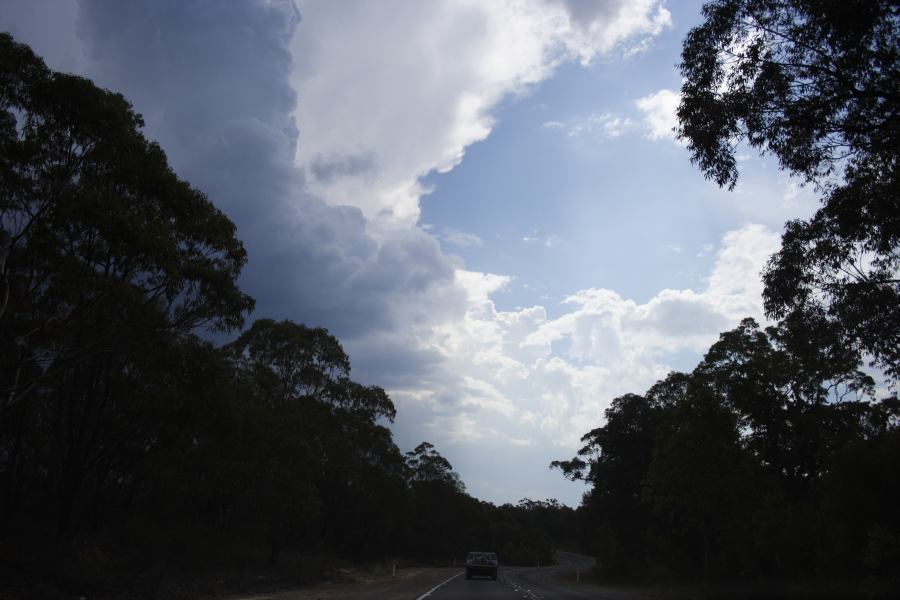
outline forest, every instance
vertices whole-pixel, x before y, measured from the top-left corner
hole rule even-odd
[[[552,563],[554,548],[579,549],[596,557],[601,582],[755,585],[813,582],[853,593],[888,596],[900,586],[900,399],[900,163],[898,8],[896,2],[717,0],[704,6],[703,20],[683,42],[677,133],[701,174],[726,189],[738,185],[741,152],[758,152],[813,190],[822,201],[814,215],[786,223],[781,245],[762,273],[766,322],[748,318],[719,337],[692,372],[672,372],[647,389],[615,398],[576,456],[552,464],[562,475],[589,485],[578,510],[548,499],[496,506],[470,496],[451,463],[428,441],[403,452],[391,436],[397,409],[384,389],[355,381],[342,343],[323,328],[254,314],[254,301],[238,284],[248,257],[235,226],[210,198],[174,173],[162,148],[142,135],[143,120],[124,97],[81,77],[53,71],[27,46],[0,32],[0,580],[42,583],[44,592],[82,593],[116,581],[241,571],[249,566],[305,565],[292,576],[313,579],[329,561],[368,562],[402,559],[448,564],[473,549],[496,550],[504,565]]]
[[[101,89],[86,79],[52,71],[27,47],[3,33],[0,37],[0,311],[0,577],[46,581],[49,588],[76,592],[141,573],[153,578],[174,568],[189,576],[208,570],[233,571],[291,560],[305,565],[293,577],[317,577],[312,567],[326,558],[358,562],[406,558],[449,564],[474,548],[497,549],[506,564],[552,563],[553,540],[574,538],[574,510],[551,500],[497,506],[472,498],[448,461],[427,441],[404,453],[395,445],[389,427],[397,411],[384,389],[355,382],[342,344],[325,329],[259,317],[244,328],[255,302],[237,286],[247,255],[232,223],[206,196],[173,173],[161,148],[141,135],[142,120],[121,95]],[[230,344],[212,344],[209,333],[233,334]]]
[[[671,373],[644,392],[617,397],[606,412],[605,423],[586,434],[577,457],[552,463],[568,477],[590,483],[582,508],[583,542],[599,559],[603,578],[615,580],[657,580],[742,584],[798,582],[839,596],[892,595],[900,588],[900,481],[900,404],[896,393],[900,374],[900,185],[898,100],[900,12],[893,2],[778,2],[766,0],[721,0],[704,5],[704,21],[684,39],[681,68],[683,79],[678,132],[704,176],[732,189],[739,177],[738,152],[754,150],[777,159],[779,166],[818,191],[822,205],[810,219],[787,222],[779,251],[771,257],[762,275],[767,326],[750,319],[719,336],[692,373]]]

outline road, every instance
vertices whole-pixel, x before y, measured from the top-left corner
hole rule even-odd
[[[548,567],[500,567],[498,581],[477,578],[468,581],[460,574],[427,595],[419,597],[423,600],[599,600],[618,600],[624,596],[598,591],[595,587],[576,582],[576,570],[583,571],[593,566],[593,561],[589,557],[557,551],[557,560],[560,564]]]

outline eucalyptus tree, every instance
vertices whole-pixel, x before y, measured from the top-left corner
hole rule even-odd
[[[893,379],[900,377],[900,261],[900,40],[900,7],[891,0],[836,0],[809,2],[802,0],[714,0],[703,7],[704,22],[690,31],[684,42],[680,67],[684,80],[678,112],[678,136],[687,142],[693,160],[704,174],[722,186],[733,188],[739,176],[737,154],[742,143],[776,157],[782,168],[816,186],[822,194],[823,206],[811,219],[788,222],[781,250],[772,257],[764,271],[766,312],[771,316],[818,328],[824,323],[838,327],[843,336],[838,342],[868,356]]]
[[[239,327],[255,303],[236,283],[247,256],[233,223],[201,192],[174,174],[161,147],[142,136],[143,120],[121,95],[99,88],[87,79],[50,70],[29,48],[0,33],[0,364],[0,440],[8,493],[25,481],[24,470],[45,474],[59,501],[59,531],[67,532],[88,480],[96,486],[115,478],[122,447],[133,446],[147,451],[155,444],[155,436],[142,437],[142,404],[165,396],[170,379],[162,375],[171,366],[169,349],[203,327],[224,332]]]
[[[405,501],[404,461],[386,424],[393,421],[397,412],[388,394],[379,386],[361,384],[352,380],[350,361],[339,341],[324,328],[310,327],[287,320],[258,319],[233,342],[225,347],[240,378],[248,383],[264,413],[274,416],[269,431],[272,445],[280,449],[288,463],[299,463],[292,471],[279,477],[302,480],[317,490],[318,504],[308,506],[316,515],[317,541],[331,550],[352,555],[368,555],[381,537],[392,535]]]

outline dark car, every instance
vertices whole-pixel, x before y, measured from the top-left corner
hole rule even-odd
[[[465,573],[466,579],[470,579],[474,576],[490,577],[491,579],[496,580],[498,571],[498,561],[497,554],[493,552],[469,552],[466,561],[466,568]]]

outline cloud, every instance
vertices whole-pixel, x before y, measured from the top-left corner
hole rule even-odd
[[[590,288],[568,295],[557,309],[564,312],[551,319],[545,306],[535,306],[508,311],[498,310],[490,298],[510,283],[510,278],[487,274],[458,271],[457,276],[468,297],[466,314],[462,322],[434,329],[425,344],[446,357],[440,387],[442,401],[433,412],[419,416],[432,426],[436,441],[453,444],[465,439],[457,428],[475,420],[473,436],[491,435],[531,441],[542,447],[558,446],[561,456],[578,448],[580,435],[602,423],[603,412],[614,397],[629,392],[642,392],[674,368],[691,369],[700,354],[716,340],[719,333],[737,325],[747,315],[764,321],[759,273],[769,255],[779,247],[779,233],[760,225],[748,224],[721,237],[714,265],[702,289],[664,289],[643,304],[623,297],[612,289]],[[456,428],[444,435],[441,428],[448,417],[462,412],[468,417],[453,422]]]
[[[529,244],[537,244],[542,245],[548,248],[553,248],[563,241],[561,237],[555,234],[550,234],[541,238],[535,231],[531,234],[527,234],[522,237],[522,242]]]
[[[85,51],[73,25],[76,21],[79,9],[77,0],[4,0],[3,9],[0,13],[0,31],[9,31],[17,41],[24,41],[33,47],[52,69],[69,73],[80,73],[84,71],[86,60]]]
[[[486,435],[497,434],[494,430],[480,426],[478,422],[465,413],[457,413],[459,414],[437,417],[425,426],[432,435],[439,432],[442,439],[454,444],[475,442],[483,439]]]
[[[248,248],[250,259],[241,284],[258,299],[258,315],[322,324],[341,337],[355,338],[360,348],[372,348],[370,338],[397,347],[418,328],[465,314],[465,294],[455,281],[458,260],[443,253],[435,237],[415,226],[395,230],[388,236],[375,236],[364,211],[356,206],[329,203],[311,192],[306,177],[333,182],[377,177],[380,168],[376,151],[361,148],[352,153],[320,153],[304,172],[294,163],[302,131],[294,116],[299,100],[291,80],[295,64],[291,43],[297,34],[301,16],[290,0],[228,4],[174,0],[141,3],[83,0],[78,4],[77,31],[85,58],[84,72],[103,86],[122,91],[145,116],[147,136],[161,141],[177,173],[207,193],[238,225],[238,233]],[[382,355],[375,353],[370,362],[383,364]],[[429,367],[431,358],[410,363]]]
[[[494,385],[489,382],[467,376],[463,376],[461,387],[463,391],[460,401],[463,407],[474,407],[495,412],[506,417],[512,417],[516,411],[513,403],[500,392]],[[485,362],[484,359],[476,356],[474,362]],[[492,362],[489,357],[487,362]]]
[[[569,133],[570,136],[586,135],[593,135],[602,139],[610,139],[618,137],[633,124],[629,118],[617,117],[609,113],[591,115],[585,122],[576,125]]]
[[[543,123],[542,127],[549,130],[557,130],[565,132],[568,137],[588,137],[600,141],[617,138],[628,129],[632,127],[633,123],[629,118],[616,116],[610,113],[592,113],[586,117],[565,122],[551,120]]]
[[[446,243],[459,248],[463,248],[483,245],[482,239],[478,236],[471,233],[467,233],[451,227],[442,227],[439,234],[439,238]]]
[[[645,136],[652,140],[676,140],[674,130],[677,125],[676,111],[681,98],[678,92],[666,89],[662,90],[636,100],[635,104],[644,114],[644,123],[646,131]]]
[[[331,183],[340,178],[347,177],[357,177],[374,172],[376,168],[374,154],[370,151],[353,154],[326,156],[318,155],[310,162],[309,169],[316,180],[326,183]]]
[[[478,236],[449,228],[430,230],[418,225],[423,175],[454,168],[470,145],[490,135],[497,106],[508,96],[525,94],[564,62],[638,52],[671,23],[660,1],[613,0],[601,3],[560,0],[419,3],[319,2],[276,0],[218,3],[207,0],[160,0],[152,2],[14,0],[2,17],[57,68],[71,69],[127,96],[145,117],[147,136],[160,142],[177,172],[209,195],[236,222],[251,257],[241,284],[259,300],[257,315],[323,324],[340,337],[353,362],[355,377],[387,387],[400,408],[398,439],[427,431],[435,443],[487,442],[514,446],[516,452],[535,447],[577,448],[579,435],[599,422],[610,398],[643,388],[665,374],[681,351],[701,349],[742,315],[760,315],[758,286],[752,284],[774,233],[749,226],[723,239],[709,284],[702,290],[665,290],[642,304],[609,290],[589,289],[570,294],[551,316],[544,305],[500,311],[491,299],[513,281],[508,275],[468,272],[460,260],[443,252],[438,241],[458,247],[479,245]],[[598,112],[577,123],[546,124],[570,134],[611,140],[635,124],[630,119]],[[526,241],[552,247],[560,238],[531,233]]]
[[[651,38],[672,25],[670,13],[660,3],[653,0],[616,0],[604,2],[590,2],[583,0],[561,0],[569,15],[569,23],[577,34],[571,44],[577,51],[583,62],[588,62],[598,53],[606,53],[619,46],[625,45],[624,52],[630,54],[646,49]]]
[[[290,47],[295,64],[290,78],[301,99],[294,112],[301,134],[295,160],[306,172],[308,189],[331,204],[360,207],[372,228],[391,230],[415,224],[419,216],[419,197],[426,192],[420,181],[428,172],[450,170],[461,161],[468,145],[487,138],[494,124],[493,110],[506,96],[521,94],[551,75],[559,64],[570,59],[589,63],[596,56],[635,50],[670,25],[670,16],[658,0],[605,2],[603,10],[587,9],[582,2],[506,0],[479,2],[372,3],[349,0],[341,3],[306,1],[298,2],[303,19]],[[316,165],[364,154],[376,168],[338,178],[321,177]],[[624,123],[604,122],[591,125],[595,132],[616,136]]]
[[[137,2],[74,0],[55,3],[14,1],[4,18],[42,53],[111,89],[122,91],[145,117],[147,135],[164,146],[177,173],[207,193],[237,224],[250,256],[242,285],[259,300],[257,314],[320,323],[367,352],[379,343],[399,347],[436,324],[461,320],[467,309],[467,289],[457,275],[459,260],[443,253],[436,238],[457,248],[480,243],[476,235],[448,229],[435,234],[417,226],[423,174],[450,169],[462,159],[467,146],[490,135],[495,106],[509,95],[522,94],[551,75],[562,62],[631,51],[667,27],[670,19],[659,1],[607,3],[605,12],[590,11],[568,1],[530,1],[401,3],[256,1],[222,4],[205,0]],[[616,136],[617,120],[598,117],[594,126]],[[382,358],[366,355],[354,361],[372,373]]]

